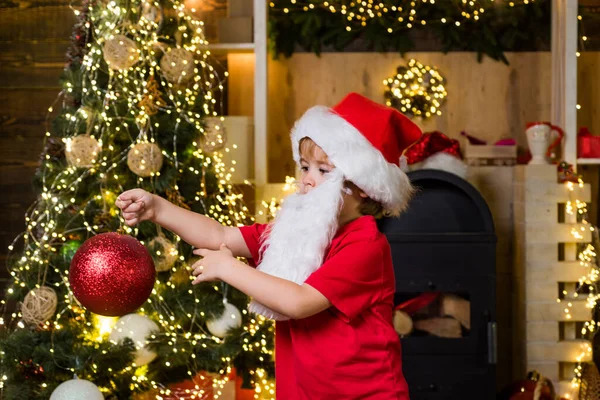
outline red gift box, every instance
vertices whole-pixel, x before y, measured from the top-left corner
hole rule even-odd
[[[593,136],[587,127],[583,127],[579,129],[578,138],[578,157],[583,158],[600,158],[600,136]]]

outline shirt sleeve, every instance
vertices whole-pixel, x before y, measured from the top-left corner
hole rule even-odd
[[[253,225],[238,227],[253,259],[247,260],[254,266],[259,265],[261,256],[260,252],[260,248],[263,241],[263,233],[265,232],[267,225],[265,224],[253,224]]]
[[[350,243],[339,250],[304,282],[313,287],[328,299],[339,313],[343,320],[350,321],[380,299],[383,286],[383,250],[379,241],[371,241],[367,243],[363,242]]]

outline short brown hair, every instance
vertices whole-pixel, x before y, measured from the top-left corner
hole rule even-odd
[[[361,204],[359,206],[359,212],[363,215],[370,215],[377,219],[382,218],[385,214],[383,205],[379,202],[371,198],[367,197],[368,198],[362,198]],[[353,190],[362,190],[353,183],[348,180],[347,185]]]

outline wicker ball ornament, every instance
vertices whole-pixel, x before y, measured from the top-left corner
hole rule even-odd
[[[141,13],[141,17],[148,21],[158,24],[162,23],[163,16],[160,8],[153,5],[145,2],[142,6]]]
[[[221,150],[225,147],[227,140],[227,133],[222,121],[221,122],[220,118],[208,117],[206,120],[204,135],[200,141],[201,145],[202,152],[210,153]]]
[[[116,35],[114,38],[106,40],[103,48],[104,58],[110,68],[114,70],[125,70],[131,68],[139,61],[140,55],[135,42],[123,35]]]
[[[176,84],[184,84],[188,82],[193,78],[195,65],[194,64],[194,57],[192,53],[182,48],[174,48],[164,54],[160,62],[160,66],[163,76],[170,82]]]
[[[43,324],[51,318],[55,314],[57,306],[57,296],[55,291],[51,288],[43,285],[42,287],[33,289],[26,295],[22,304],[21,312],[24,320],[27,324],[38,325]]]
[[[72,138],[67,139],[65,154],[67,161],[70,165],[80,168],[85,167],[91,167],[97,159],[101,149],[99,142],[93,137],[89,135],[79,135]]]
[[[148,247],[155,263],[156,272],[162,272],[170,270],[178,259],[179,255],[176,245],[170,241],[163,235],[159,235],[150,241]]]
[[[130,170],[140,177],[149,177],[158,173],[162,167],[163,163],[163,156],[160,147],[154,143],[143,142],[135,144],[129,151],[127,158],[127,164]]]

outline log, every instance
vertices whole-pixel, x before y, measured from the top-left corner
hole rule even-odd
[[[449,338],[458,338],[462,337],[460,322],[452,318],[447,318],[435,317],[432,318],[420,320],[414,322],[414,328],[423,331],[427,332],[435,336]]]
[[[413,322],[411,317],[405,312],[397,309],[394,313],[393,321],[394,327],[396,331],[399,335],[407,335],[411,333],[413,329]]]
[[[443,293],[441,299],[441,316],[450,316],[454,318],[459,321],[461,325],[470,330],[470,302],[466,300],[459,296],[449,293]]]

